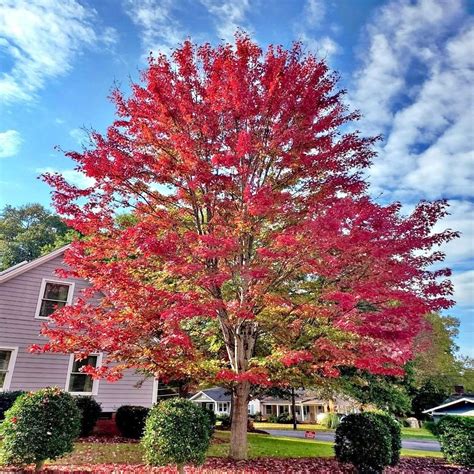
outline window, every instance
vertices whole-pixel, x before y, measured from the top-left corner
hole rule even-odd
[[[155,378],[153,386],[153,403],[159,403],[160,401],[179,396],[178,390],[161,382]]]
[[[40,295],[38,303],[35,317],[40,318],[48,318],[56,309],[64,307],[66,304],[70,304],[72,299],[74,288],[74,283],[52,280],[43,280],[40,291]]]
[[[15,362],[18,348],[8,347],[0,347],[0,392],[9,390]]]
[[[221,412],[227,412],[227,408],[228,404],[225,402],[219,402],[218,405],[218,411]]]
[[[272,406],[270,405],[266,405],[265,408],[265,414],[267,415],[271,415],[272,413]]]
[[[86,358],[81,360],[76,360],[74,355],[72,353],[70,361],[66,386],[66,390],[71,393],[80,394],[91,394],[96,395],[98,390],[98,380],[93,380],[91,376],[82,372],[81,373],[81,368],[87,365],[98,367],[101,361],[101,355],[98,354],[90,355]]]

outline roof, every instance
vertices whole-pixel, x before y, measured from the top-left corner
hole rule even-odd
[[[70,244],[64,246],[49,253],[29,262],[24,261],[9,268],[5,270],[0,273],[0,284],[5,282],[13,278],[55,258],[63,254],[70,245]]]
[[[309,404],[322,405],[327,403],[327,400],[324,400],[312,397],[305,397],[295,396],[295,403],[300,404]],[[260,399],[261,403],[268,404],[291,404],[291,399],[286,399],[275,397],[264,397]]]
[[[202,393],[206,395],[211,399],[217,402],[231,402],[231,393],[228,389],[220,387],[214,387],[208,389],[202,390],[196,393],[190,397],[191,399],[196,397]]]
[[[456,405],[461,403],[466,404],[473,404],[474,406],[474,397],[463,397],[450,401],[447,402],[430,409],[424,410],[423,413],[429,414],[434,412],[438,412],[440,410],[448,408],[451,408]]]

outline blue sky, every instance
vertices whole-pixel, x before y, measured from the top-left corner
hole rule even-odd
[[[458,341],[463,353],[474,356],[474,164],[473,158],[474,125],[474,1],[456,0],[127,0],[0,0],[0,206],[40,202],[49,207],[49,188],[36,177],[44,170],[58,170],[73,182],[87,184],[87,179],[74,171],[72,163],[53,148],[78,149],[84,139],[83,126],[103,131],[113,118],[113,108],[106,98],[115,81],[127,90],[130,79],[136,79],[150,51],[169,51],[188,36],[197,42],[231,40],[237,27],[245,29],[263,46],[273,42],[289,46],[293,40],[302,40],[307,49],[327,58],[329,64],[341,73],[341,86],[348,90],[347,100],[365,114],[359,128],[366,134],[383,134],[384,140],[378,147],[379,155],[369,173],[372,194],[380,201],[401,200],[408,212],[419,199],[449,198],[452,212],[438,227],[452,227],[462,232],[462,238],[445,246],[448,264],[453,268],[457,305],[449,313],[461,318],[461,333]]]

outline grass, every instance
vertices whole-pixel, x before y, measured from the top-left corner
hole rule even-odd
[[[402,427],[401,432],[402,430],[402,438],[407,439],[423,439],[436,440],[436,437],[428,430],[424,428],[412,428]]]
[[[402,427],[402,438],[405,439],[436,440],[436,438],[431,432],[426,429],[422,428],[417,429],[413,428]],[[293,430],[292,424],[271,423],[263,422],[254,422],[254,427],[262,430],[270,429],[281,430]],[[301,431],[335,431],[322,426],[324,425],[310,424],[297,424],[297,429]]]
[[[249,458],[256,458],[273,457],[280,458],[303,458],[334,457],[333,444],[326,442],[256,434],[248,434],[249,446]],[[143,464],[143,452],[139,443],[76,443],[73,453],[50,464],[71,465],[96,464]],[[226,457],[228,453],[230,436],[229,432],[216,431],[215,440],[208,452],[208,456],[217,457]],[[412,457],[434,457],[441,458],[442,454],[438,452],[402,449],[401,455]]]
[[[250,433],[248,436],[249,450],[249,458],[269,457],[290,458],[331,457],[335,454],[331,442],[315,442],[310,440],[278,437]],[[216,432],[216,438],[221,442],[211,446],[208,455],[213,456],[224,457],[228,455],[230,434],[229,432]]]

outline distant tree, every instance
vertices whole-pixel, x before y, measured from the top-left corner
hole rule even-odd
[[[0,212],[0,271],[25,260],[29,261],[38,257],[45,253],[68,243],[72,240],[72,233],[59,217],[38,203],[34,203],[16,207],[7,205]]]
[[[410,374],[409,367],[405,368],[409,370],[404,377],[387,376],[371,374],[365,371],[356,370],[352,368],[345,369],[343,377],[339,380],[341,391],[352,397],[363,404],[373,405],[398,417],[403,417],[410,413],[411,409],[411,397],[409,392],[410,382]]]
[[[428,381],[414,391],[412,403],[412,414],[419,419],[428,419],[429,417],[423,413],[423,411],[441,404],[448,396],[450,392],[444,388],[431,381]]]
[[[414,347],[415,355],[412,363],[414,384],[418,389],[426,385],[438,387],[438,392],[448,393],[452,391],[454,385],[462,384],[462,374],[463,364],[456,354],[459,349],[455,342],[455,338],[458,334],[459,322],[457,318],[450,316],[445,316],[435,313],[431,313],[426,316],[427,325],[414,341]]]

